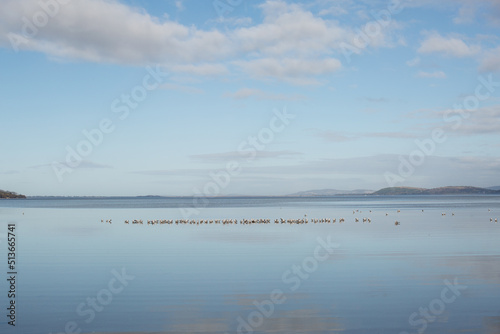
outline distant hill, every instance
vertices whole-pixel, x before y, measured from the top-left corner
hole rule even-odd
[[[407,187],[390,187],[388,188],[384,188],[372,193],[371,195],[408,195],[423,194],[427,189],[423,188]]]
[[[18,193],[8,191],[0,190],[0,199],[4,199],[19,198],[26,198],[26,196],[25,195],[17,194]]]
[[[360,195],[369,194],[373,193],[373,190],[360,189],[354,190],[347,190],[327,189],[322,189],[318,190],[315,190],[303,191],[295,193],[286,196],[297,197],[304,197],[325,196],[348,195]]]
[[[433,188],[401,187],[394,187],[384,188],[377,191],[363,189],[351,190],[323,189],[303,191],[287,195],[291,197],[322,197],[342,195],[442,195],[465,194],[500,194],[500,187],[483,188],[468,186],[450,186],[446,187]]]
[[[441,195],[464,194],[500,194],[500,190],[496,190],[488,188],[484,188],[467,186],[451,186],[447,187],[443,187],[427,189],[425,188],[398,187],[383,188],[371,194],[373,195]]]

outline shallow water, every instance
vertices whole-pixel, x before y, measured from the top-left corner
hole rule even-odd
[[[212,199],[188,219],[303,218],[337,218],[336,223],[293,225],[283,224],[251,225],[146,225],[148,219],[183,219],[187,208],[193,204],[192,199],[182,198],[33,199],[0,201],[0,260],[3,264],[1,273],[0,300],[3,309],[0,323],[1,333],[120,332],[215,333],[415,333],[422,329],[426,333],[500,333],[500,224],[489,219],[500,218],[500,196],[409,196],[397,197],[346,196],[327,198],[264,198]],[[7,234],[7,223],[16,223],[17,280],[16,285],[16,328],[7,325]],[[144,225],[124,225],[125,220],[144,219]],[[101,223],[101,219],[112,219],[113,224]],[[371,223],[361,221],[363,217],[371,218]]]

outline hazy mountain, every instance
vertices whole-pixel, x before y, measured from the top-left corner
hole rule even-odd
[[[495,186],[491,187],[486,188],[488,189],[493,190],[500,190],[500,186]]]

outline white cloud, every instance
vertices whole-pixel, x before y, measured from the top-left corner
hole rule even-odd
[[[170,71],[186,74],[198,75],[207,76],[213,76],[224,75],[229,73],[228,69],[222,64],[201,64],[197,65],[189,64],[181,64],[179,65],[174,65],[168,67]]]
[[[447,77],[445,73],[442,71],[429,72],[419,71],[416,76],[420,78],[429,78],[444,79]]]
[[[500,134],[500,122],[498,121],[500,118],[500,105],[495,106],[486,107],[471,111],[467,111],[468,119],[460,121],[463,117],[462,110],[446,110],[435,113],[439,117],[446,118],[448,121],[445,128],[449,134],[474,135],[486,135],[484,134],[496,135]]]
[[[418,57],[415,58],[410,60],[406,62],[407,65],[411,67],[418,66],[416,65],[420,64],[421,59]]]
[[[477,8],[471,5],[463,5],[459,10],[458,16],[453,19],[454,24],[465,24],[472,23],[474,22]]]
[[[439,53],[443,54],[447,56],[456,57],[470,57],[475,55],[480,52],[480,47],[477,45],[468,46],[463,40],[456,37],[442,37],[438,32],[433,32],[423,41],[418,51],[420,53]]]
[[[183,0],[176,0],[175,3],[175,5],[178,11],[183,11],[185,9],[183,4]]]
[[[238,29],[234,31],[234,40],[238,41],[239,49],[243,52],[256,52],[260,54],[277,56],[289,53],[301,55],[316,55],[319,53],[329,52],[332,47],[337,47],[343,41],[354,35],[347,30],[342,28],[337,24],[314,16],[311,12],[305,11],[297,5],[289,5],[281,1],[269,1],[260,6],[265,14],[264,23],[251,27]]]
[[[442,0],[438,1],[434,0],[412,0],[410,1],[404,1],[404,7],[423,7],[436,8],[441,10],[443,9],[448,9],[453,11],[457,10],[458,11],[457,15],[453,18],[453,22],[456,24],[474,23],[480,20],[491,24],[496,25],[500,23],[499,16],[500,18],[500,2],[497,0]]]
[[[236,99],[243,99],[254,96],[260,96],[266,93],[262,91],[263,90],[247,88],[243,88],[231,94],[228,94],[228,96],[230,96]]]
[[[500,71],[500,47],[498,47],[494,49],[486,52],[480,63],[480,69],[481,71],[490,72]]]
[[[60,5],[57,14],[49,18],[48,24],[40,28],[30,37],[23,36],[23,17],[31,18],[42,10],[38,0],[2,0],[0,15],[0,45],[10,48],[12,38],[17,38],[19,49],[40,52],[56,59],[125,64],[143,66],[147,64],[161,64],[173,71],[200,76],[228,75],[229,71],[222,62],[231,63],[245,55],[246,59],[238,63],[244,71],[256,78],[275,78],[298,84],[313,84],[318,82],[315,76],[331,73],[339,69],[342,63],[334,58],[342,53],[342,43],[351,44],[357,36],[356,30],[337,21],[325,19],[307,10],[306,5],[290,4],[281,0],[268,0],[258,6],[264,16],[262,22],[249,26],[227,27],[223,30],[204,30],[195,26],[188,26],[171,20],[166,16],[160,18],[152,16],[142,9],[128,6],[116,0],[73,0],[64,5]],[[393,35],[400,27],[393,19],[388,27],[383,27],[357,54],[369,47],[392,47],[402,39]],[[234,21],[248,26],[253,23],[249,18]],[[183,1],[174,1],[178,9],[183,9]]]
[[[228,39],[225,35],[217,31],[203,31],[192,27],[188,27],[172,21],[161,21],[141,10],[129,7],[116,1],[90,0],[73,0],[65,5],[60,5],[59,11],[54,17],[50,17],[47,25],[38,29],[34,37],[19,45],[20,49],[32,50],[42,52],[57,57],[90,61],[133,64],[206,61],[219,58],[227,52]],[[33,14],[42,11],[37,0],[3,0],[0,16],[0,31],[22,34],[22,17],[32,18]],[[2,34],[1,44],[7,45],[11,42]]]

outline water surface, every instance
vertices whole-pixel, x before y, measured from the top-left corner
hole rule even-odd
[[[147,225],[145,221],[156,219],[184,219],[183,211],[194,204],[191,198],[139,198],[33,199],[0,201],[0,252],[3,278],[7,274],[7,223],[16,223],[18,268],[17,289],[17,325],[14,329],[6,324],[8,282],[4,278],[0,284],[0,300],[3,309],[0,323],[1,333],[55,333],[77,331],[84,333],[103,332],[222,333],[297,333],[418,333],[500,333],[500,225],[489,219],[500,219],[500,196],[410,196],[396,197],[347,196],[326,198],[213,198],[188,219],[224,219],[279,218],[290,219],[337,218],[337,223],[292,225],[284,224],[248,225]],[[144,225],[123,224],[126,219],[143,219]],[[454,284],[459,285],[455,292],[447,287]],[[112,218],[112,224],[100,222]],[[362,223],[364,216],[372,221]],[[124,275],[124,283],[116,278]]]

